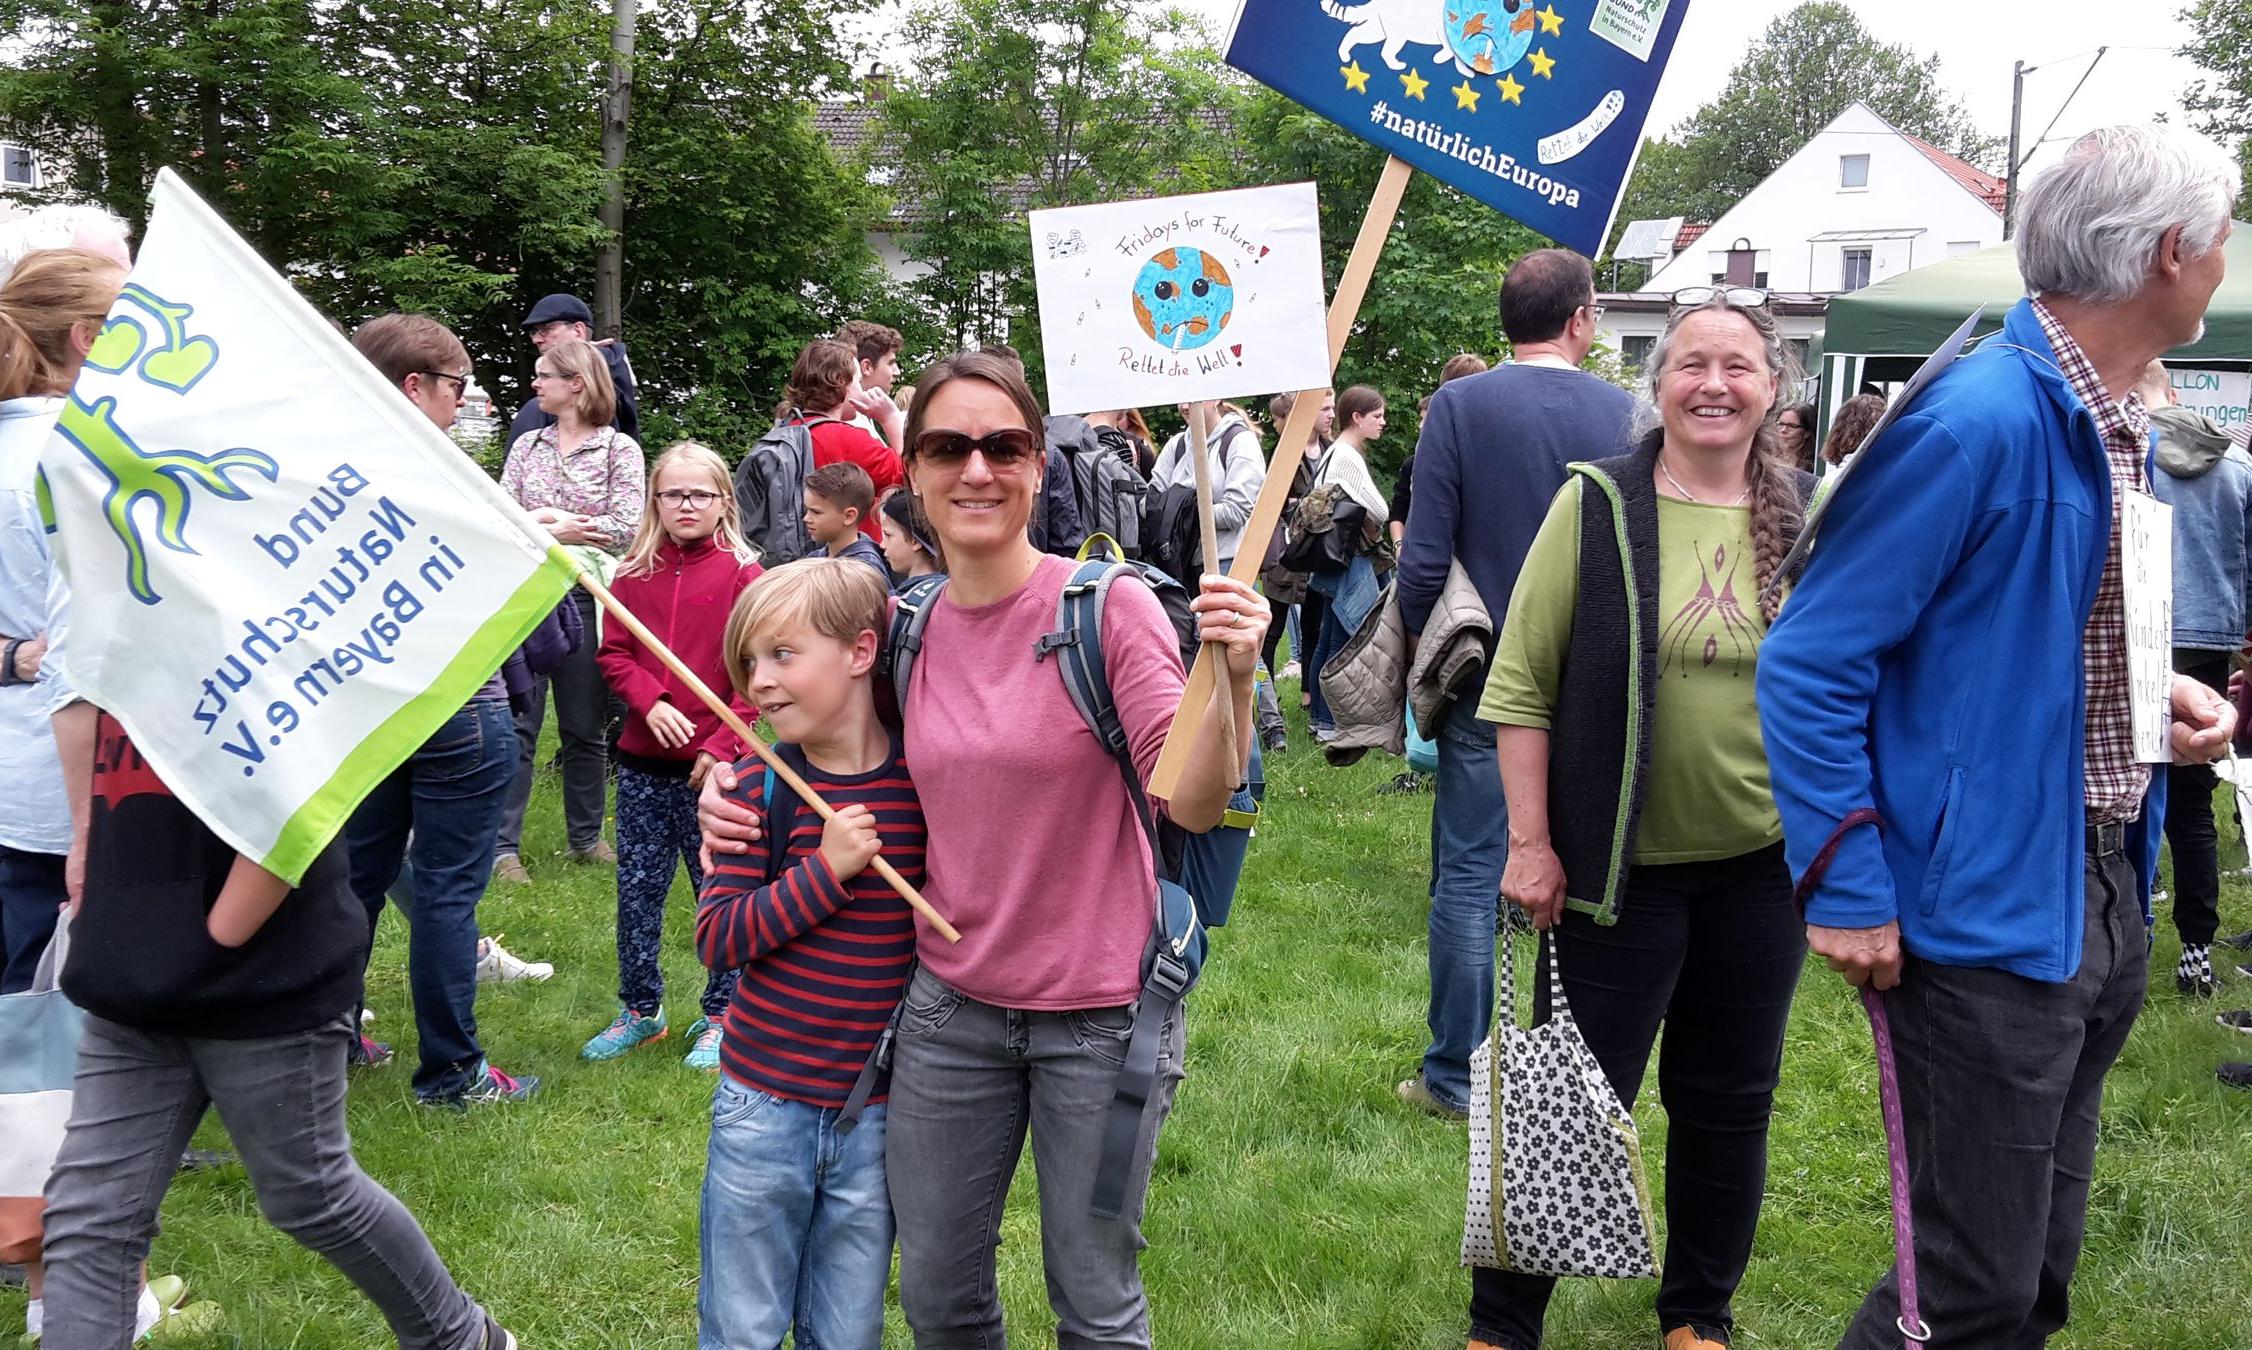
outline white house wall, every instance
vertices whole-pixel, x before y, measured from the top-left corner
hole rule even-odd
[[[1759,252],[1771,291],[1824,294],[1844,290],[1841,272],[1846,248],[1871,250],[1870,284],[1946,258],[1966,244],[1982,248],[2001,242],[2001,216],[1872,112],[1857,102],[1718,220],[1693,246],[1657,272],[1642,290],[1664,294],[1688,285],[1704,284],[1725,271],[1728,247],[1741,238]],[[1869,155],[1868,187],[1861,189],[1840,188],[1842,156]],[[1809,241],[1819,234],[1921,229],[1913,239]]]

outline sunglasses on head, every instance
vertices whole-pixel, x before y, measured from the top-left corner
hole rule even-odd
[[[914,458],[937,467],[957,467],[965,463],[973,450],[982,453],[988,465],[997,470],[1013,470],[1034,461],[1043,452],[1043,441],[1034,432],[1020,428],[1002,428],[977,438],[948,428],[927,430],[918,435],[912,447]]]
[[[1706,304],[1718,299],[1733,307],[1748,309],[1766,308],[1770,299],[1768,291],[1756,287],[1699,285],[1679,289],[1671,294],[1671,303],[1678,308],[1692,308]]]

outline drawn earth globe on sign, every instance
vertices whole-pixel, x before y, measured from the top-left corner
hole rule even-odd
[[[1197,248],[1175,247],[1154,254],[1138,273],[1133,288],[1133,310],[1141,326],[1160,346],[1173,351],[1194,350],[1212,341],[1231,319],[1234,305],[1231,276],[1217,259]]]
[[[1537,25],[1534,0],[1441,0],[1444,6],[1444,29],[1448,44],[1465,74],[1496,75],[1517,65],[1531,45]]]

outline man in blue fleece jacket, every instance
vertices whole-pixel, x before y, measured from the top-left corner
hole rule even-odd
[[[2091,132],[2025,194],[2016,249],[2028,291],[1993,337],[1947,372],[1871,446],[1835,491],[1803,578],[1762,645],[1758,682],[1763,734],[1812,947],[1851,982],[1885,990],[1899,1066],[1924,1318],[1934,1347],[2037,1347],[2067,1322],[2069,1286],[2082,1241],[2102,1084],[2141,1006],[2147,980],[2149,901],[2166,781],[2133,753],[2119,523],[2123,498],[2147,492],[2148,416],[2134,390],[2148,361],[2195,338],[2222,273],[2239,171],[2212,145],[2162,127]],[[2235,717],[2214,691],[2177,675],[2172,682],[2173,756],[2199,762],[2223,754]],[[1890,1273],[1870,1293],[1840,1345],[1865,1350],[1899,1345],[1900,1290]]]

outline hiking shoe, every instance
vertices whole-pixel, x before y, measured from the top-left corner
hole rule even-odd
[[[617,856],[611,845],[606,841],[598,838],[593,844],[583,848],[570,848],[565,856],[573,863],[587,863],[616,864]]]
[[[445,1095],[418,1095],[418,1103],[428,1107],[465,1110],[469,1105],[521,1101],[534,1097],[542,1081],[536,1076],[513,1077],[493,1068],[488,1062],[480,1061],[477,1077],[461,1092]]]
[[[669,1032],[662,1008],[651,1017],[623,1008],[611,1024],[587,1042],[581,1052],[581,1058],[593,1061],[605,1061],[618,1058],[645,1043],[664,1040]]]
[[[515,884],[529,884],[532,880],[516,852],[497,854],[491,873],[493,879]]]
[[[1450,1106],[1433,1094],[1422,1074],[1419,1072],[1414,1076],[1399,1083],[1395,1089],[1399,1098],[1408,1105],[1440,1118],[1459,1121],[1467,1119],[1468,1110]]]
[[[2244,932],[2217,937],[2214,941],[2214,945],[2241,952],[2252,952],[2252,929]]]
[[[1412,795],[1422,793],[1425,789],[1424,775],[1411,770],[1397,775],[1394,779],[1376,789],[1378,795]]]
[[[2240,1062],[2225,1062],[2217,1069],[2217,1078],[2225,1086],[2246,1090],[2252,1090],[2252,1064]]]
[[[2230,1010],[2216,1014],[2215,1019],[2219,1025],[2241,1033],[2252,1034],[2252,1010]]]
[[[156,1345],[189,1341],[214,1336],[226,1327],[226,1318],[219,1304],[207,1300],[168,1311],[137,1343]]]
[[[701,1018],[688,1034],[693,1048],[684,1058],[685,1065],[691,1069],[707,1072],[715,1072],[719,1069],[723,1030],[721,1022],[715,1019]]]
[[[552,977],[555,967],[549,962],[528,962],[518,958],[501,946],[498,935],[480,939],[475,970],[477,983],[501,983],[521,981],[543,982]]]
[[[2185,946],[2182,950],[2177,964],[2176,983],[2178,992],[2189,997],[2213,997],[2216,991],[2216,982],[2208,946]]]
[[[353,1044],[348,1047],[348,1067],[379,1068],[389,1063],[393,1057],[392,1049],[386,1044],[375,1040],[363,1034],[355,1035]]]

